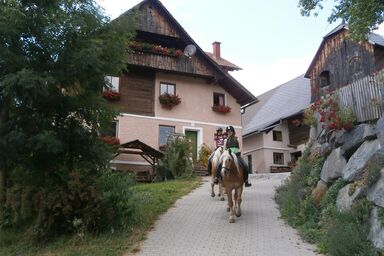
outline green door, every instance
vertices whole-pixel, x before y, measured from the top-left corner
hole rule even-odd
[[[185,131],[186,138],[191,142],[192,148],[192,154],[193,160],[196,160],[197,158],[197,131]]]

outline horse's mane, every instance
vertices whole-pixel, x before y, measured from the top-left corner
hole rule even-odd
[[[225,150],[221,156],[219,162],[220,163],[222,163],[225,157],[232,157],[233,161],[233,162],[235,165],[238,171],[240,171],[239,166],[238,158],[237,158],[236,154],[233,153],[229,150]]]

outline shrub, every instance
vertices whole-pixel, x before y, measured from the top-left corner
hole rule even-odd
[[[170,141],[166,148],[164,152],[164,157],[162,158],[158,167],[158,172],[161,180],[165,180],[168,178],[174,178],[192,174],[192,162],[190,158],[191,150],[191,146],[189,141],[184,138],[176,138]]]
[[[213,149],[208,146],[204,143],[203,143],[199,152],[199,162],[205,167],[209,166],[208,165],[208,160],[213,151]]]

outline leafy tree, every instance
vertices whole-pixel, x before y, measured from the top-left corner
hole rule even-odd
[[[74,171],[82,173],[94,174],[105,166],[110,155],[109,147],[98,139],[102,130],[112,121],[116,113],[108,108],[101,96],[102,89],[105,85],[104,78],[106,74],[116,74],[123,70],[126,62],[125,47],[132,30],[117,22],[110,22],[93,0],[0,0],[0,7],[0,207],[6,200],[4,190],[11,185],[11,181],[42,188],[50,184],[56,184],[51,187],[65,186]],[[10,181],[7,177],[16,177]]]
[[[334,7],[333,11],[328,20],[331,23],[335,21],[339,18],[348,23],[352,36],[356,39],[366,39],[369,32],[374,29],[377,29],[380,24],[384,21],[384,1],[380,0],[340,0],[334,2],[338,3]],[[317,16],[318,12],[323,8],[322,4],[323,0],[299,0],[299,6],[301,9],[301,14],[304,16],[309,16],[313,12],[314,16]]]

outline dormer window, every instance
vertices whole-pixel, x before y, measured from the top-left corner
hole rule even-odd
[[[321,72],[319,77],[320,79],[320,88],[326,87],[330,85],[330,72],[328,71],[324,71],[322,72]]]

